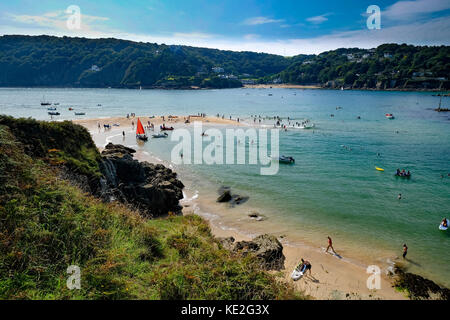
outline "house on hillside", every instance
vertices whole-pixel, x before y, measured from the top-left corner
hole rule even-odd
[[[221,67],[212,67],[212,71],[216,73],[224,73],[224,69]]]
[[[90,70],[94,72],[98,72],[102,70],[96,65],[92,65],[90,69]]]

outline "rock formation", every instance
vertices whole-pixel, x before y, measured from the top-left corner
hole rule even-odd
[[[155,217],[168,214],[170,212],[177,214],[181,212],[182,207],[179,204],[179,200],[183,198],[182,190],[185,186],[177,178],[176,173],[160,164],[151,164],[147,162],[140,162],[132,158],[136,151],[121,145],[116,145],[109,143],[101,154],[102,160],[100,167],[104,177],[101,182],[101,196],[108,201],[112,201],[116,200],[129,205],[134,208],[139,210],[143,215],[150,217]]]

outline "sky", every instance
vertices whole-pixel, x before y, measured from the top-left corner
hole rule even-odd
[[[294,0],[121,0],[0,0],[0,35],[10,34],[72,36],[92,38],[100,38],[111,37],[136,41],[195,46],[230,50],[263,52],[291,56],[299,54],[316,54],[329,50],[345,47],[373,48],[383,43],[405,43],[417,45],[450,45],[450,0],[403,0],[397,1],[375,0],[328,0]],[[380,8],[380,29],[368,29],[367,22],[369,16],[367,10],[373,4]],[[80,11],[80,24],[68,29],[67,20],[74,21],[74,11],[66,11],[71,6],[77,6]]]

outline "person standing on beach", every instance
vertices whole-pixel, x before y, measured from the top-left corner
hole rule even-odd
[[[405,259],[407,254],[408,248],[406,244],[404,244],[403,247],[403,256],[402,254],[403,258],[404,259]]]
[[[330,236],[326,237],[328,238],[328,247],[327,245],[326,253],[328,253],[328,249],[329,251],[330,247],[335,255],[336,253],[334,249],[332,244],[332,240]]]

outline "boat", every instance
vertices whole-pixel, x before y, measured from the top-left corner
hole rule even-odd
[[[58,112],[48,112],[49,115],[54,116],[58,116],[61,114]]]
[[[450,110],[449,108],[441,108],[442,100],[442,95],[440,95],[440,100],[438,108],[435,109],[435,111],[440,112],[449,112]]]
[[[385,114],[385,117],[388,119],[395,119],[394,115],[390,113],[386,113],[388,114]]]
[[[41,106],[47,106],[52,105],[52,103],[47,101],[45,101],[45,96],[44,96],[42,101],[41,102]]]
[[[303,129],[311,129],[315,127],[315,124],[311,123],[306,124],[302,125],[301,125],[296,128]]]
[[[168,134],[166,133],[161,133],[157,134],[153,134],[152,137],[155,138],[167,138],[168,136]]]
[[[278,157],[278,159],[275,158],[275,160],[277,160],[281,163],[289,164],[293,164],[295,163],[295,159],[293,157],[287,156],[281,155],[283,156]]]
[[[86,113],[82,112],[76,112],[74,113],[77,117],[78,116],[86,115]]]
[[[139,118],[138,117],[137,125],[136,138],[139,140],[143,141],[147,141],[148,139],[148,138],[146,134],[143,126]]]
[[[160,126],[160,130],[163,131],[172,131],[175,129],[172,127],[165,127],[165,124],[164,126]]]
[[[49,111],[55,111],[58,109],[55,107],[51,107],[46,109]]]
[[[384,172],[385,170],[384,169],[379,167],[375,167],[376,170],[379,171]]]

